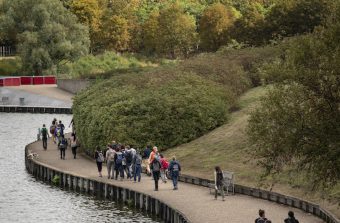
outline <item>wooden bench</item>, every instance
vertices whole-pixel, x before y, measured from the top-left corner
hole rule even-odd
[[[224,190],[226,190],[228,196],[229,192],[229,188],[231,190],[233,195],[234,195],[235,191],[234,186],[234,173],[232,172],[226,171],[222,171],[223,173],[223,180]],[[215,184],[213,183],[208,183],[209,192],[210,194],[215,191]]]

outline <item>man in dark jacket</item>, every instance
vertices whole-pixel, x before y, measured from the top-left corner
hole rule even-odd
[[[259,212],[259,219],[258,217],[255,221],[255,223],[267,223],[268,220],[265,216],[265,211],[260,209]]]
[[[46,151],[47,147],[47,139],[49,136],[47,128],[46,130],[46,126],[47,125],[43,124],[43,128],[41,129],[42,137],[43,147]]]
[[[181,167],[179,163],[176,159],[177,158],[173,157],[171,162],[169,166],[170,175],[172,179],[174,188],[172,189],[177,190],[178,188],[177,183],[178,185],[178,179],[181,169]]]
[[[288,218],[287,218],[283,221],[286,223],[299,223],[299,222],[296,218],[295,220],[294,212],[293,211],[289,211],[288,214]]]

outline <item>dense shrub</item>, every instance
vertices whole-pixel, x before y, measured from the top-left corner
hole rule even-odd
[[[9,76],[20,75],[19,71],[21,70],[21,61],[18,59],[3,59],[1,60],[0,61],[0,76]]]
[[[121,55],[114,52],[107,52],[96,56],[90,55],[83,57],[79,59],[73,63],[68,63],[60,67],[58,73],[64,74],[70,78],[95,78],[110,71],[117,70],[133,70],[139,68],[153,66],[152,62],[143,59],[139,59],[132,55],[127,54]]]
[[[147,144],[155,144],[164,149],[187,142],[200,136],[222,124],[227,120],[228,104],[225,92],[222,86],[193,74],[184,72],[180,73],[164,72],[158,70],[151,73],[135,74],[126,74],[114,77],[112,79],[100,82],[79,94],[75,98],[73,107],[74,111],[74,117],[79,137],[87,149],[94,149],[96,145],[104,145],[114,139],[118,141],[141,147]]]

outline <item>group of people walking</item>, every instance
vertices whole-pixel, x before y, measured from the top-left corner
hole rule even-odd
[[[256,220],[255,218],[255,223],[272,223],[272,221],[266,218],[265,213],[265,211],[261,209],[259,211],[259,216]],[[299,223],[299,222],[295,217],[295,215],[293,211],[289,211],[288,213],[288,217],[284,220],[284,223]]]
[[[105,161],[107,164],[108,179],[117,179],[123,180],[125,177],[136,182],[140,182],[141,180],[142,165],[145,165],[148,175],[152,175],[155,185],[155,191],[158,191],[159,187],[159,179],[161,179],[163,183],[167,182],[169,175],[173,182],[173,189],[178,190],[178,179],[181,168],[181,166],[174,156],[169,164],[168,160],[163,155],[158,152],[158,148],[154,146],[152,151],[148,145],[143,152],[138,149],[134,149],[132,146],[119,144],[114,141],[108,145],[105,153],[97,146],[94,158],[95,158],[97,165],[99,177],[102,177],[102,166]]]
[[[50,126],[49,130],[47,130],[46,126],[44,123],[42,128],[40,129],[38,134],[42,136],[42,141],[44,150],[47,150],[47,139],[52,136],[52,140],[54,144],[56,144],[60,152],[60,159],[65,159],[66,150],[69,144],[68,140],[65,137],[65,126],[60,119],[58,122],[56,118],[54,118]],[[74,160],[75,159],[76,159],[77,152],[78,142],[75,132],[72,132],[72,134],[70,140],[70,144],[72,151]],[[72,123],[71,121],[70,126]]]

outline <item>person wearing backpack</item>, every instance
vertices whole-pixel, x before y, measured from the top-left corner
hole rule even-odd
[[[178,190],[178,179],[181,169],[181,167],[179,163],[176,159],[176,157],[173,157],[169,167],[170,175],[172,179],[174,188],[172,189],[177,190]]]
[[[102,177],[102,164],[104,161],[104,156],[99,146],[96,147],[95,158],[96,162],[99,175],[99,177]]]
[[[57,143],[58,147],[62,138],[61,130],[60,126],[57,126],[55,129],[55,133],[54,133]]]
[[[74,157],[75,160],[76,158],[78,143],[78,141],[75,133],[72,133],[71,136],[71,140],[70,138],[71,144],[72,153]]]
[[[284,221],[284,223],[299,223],[299,221],[295,218],[294,213],[293,211],[289,211],[288,214],[288,219],[287,217]]]
[[[48,132],[46,128],[46,126],[44,123],[43,126],[41,130],[42,138],[43,146],[44,150],[47,150],[47,139],[49,136]]]
[[[115,178],[117,181],[118,177],[118,173],[120,175],[120,179],[123,180],[124,178],[124,171],[123,167],[124,155],[119,148],[118,150],[117,148],[117,151],[115,155],[115,166],[116,174]]]
[[[161,173],[161,178],[163,183],[167,183],[167,172],[169,167],[169,163],[166,159],[162,154],[160,154],[161,170],[160,175]]]
[[[255,223],[267,223],[269,221],[265,216],[265,211],[260,209],[259,212],[259,219],[258,217],[255,221]]]
[[[134,181],[135,183],[138,176],[138,182],[140,182],[141,178],[142,164],[143,160],[142,159],[141,153],[140,152],[136,152],[136,156],[135,154],[133,161],[134,171]]]
[[[220,167],[216,165],[214,173],[215,185],[215,200],[217,199],[218,191],[220,191],[222,197],[222,201],[224,201],[225,200],[224,195],[224,187],[223,180],[224,178],[223,173]]]
[[[108,170],[108,179],[114,179],[114,168],[115,164],[114,160],[116,152],[113,149],[111,145],[108,145],[108,150],[106,152],[107,172]],[[112,176],[111,174],[112,172]]]
[[[65,127],[61,120],[59,120],[59,125],[57,126],[59,126],[61,131],[61,135],[64,136],[64,133]]]
[[[124,168],[126,172],[127,178],[127,179],[131,179],[132,181],[132,173],[131,169],[133,158],[133,154],[130,148],[130,146],[126,146],[126,149],[124,153],[126,164],[125,168]]]
[[[155,182],[155,191],[158,191],[158,183],[160,175],[161,165],[160,161],[156,157],[156,155],[151,164],[151,169],[153,174],[153,178]]]
[[[65,160],[65,152],[67,147],[67,143],[68,145],[66,138],[65,140],[64,136],[62,136],[59,142],[58,147],[60,151],[60,158]]]
[[[50,133],[52,137],[53,143],[56,144],[56,138],[55,133],[56,129],[56,125],[55,121],[56,123],[55,118],[52,122],[52,123],[50,127]]]

